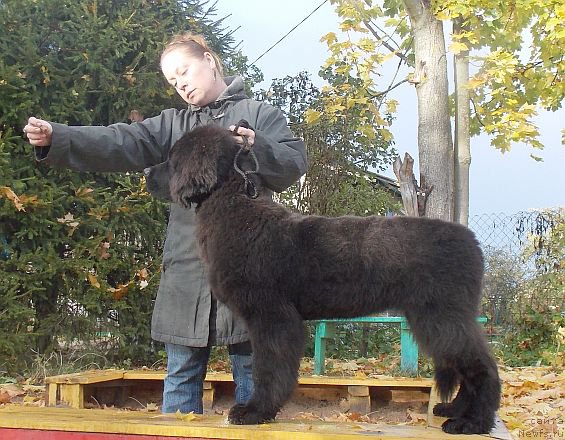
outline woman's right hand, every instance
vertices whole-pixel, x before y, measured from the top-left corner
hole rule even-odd
[[[49,122],[34,117],[30,117],[27,124],[23,129],[24,134],[26,135],[30,143],[35,146],[51,146],[53,128]]]

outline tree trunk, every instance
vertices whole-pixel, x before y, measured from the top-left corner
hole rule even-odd
[[[447,61],[442,23],[433,16],[428,0],[402,0],[410,17],[415,44],[415,59],[416,67],[413,82],[416,86],[418,106],[418,137],[420,176],[420,187],[429,196],[425,208],[425,216],[449,220],[453,220],[453,145],[449,112],[448,93]]]
[[[454,164],[454,221],[467,226],[469,214],[469,170],[471,161],[470,144],[470,133],[469,129],[470,121],[470,107],[469,109],[470,96],[468,87],[469,75],[469,51],[462,51],[454,56],[455,84],[455,134],[454,153],[455,157]],[[464,25],[458,20],[454,21],[453,33],[456,34],[465,31]]]

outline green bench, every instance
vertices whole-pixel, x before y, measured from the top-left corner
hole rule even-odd
[[[314,374],[319,375],[323,374],[325,370],[326,344],[328,339],[334,339],[336,336],[336,324],[351,323],[399,323],[401,332],[400,344],[401,358],[401,371],[406,374],[416,375],[418,371],[418,358],[419,352],[417,344],[414,340],[408,323],[405,317],[393,316],[370,316],[350,319],[332,319],[316,321],[314,356]],[[478,321],[484,324],[487,320],[486,317],[479,317]]]

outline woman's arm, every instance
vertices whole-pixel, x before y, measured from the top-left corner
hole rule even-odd
[[[260,108],[255,129],[255,135],[254,150],[261,165],[259,173],[269,188],[278,192],[283,191],[297,181],[307,171],[307,160],[304,142],[299,138],[295,137],[288,127],[286,118],[280,110],[264,103]]]
[[[54,167],[67,168],[79,171],[106,172],[125,171],[140,171],[147,167],[164,161],[171,146],[172,130],[172,120],[176,112],[175,110],[166,110],[156,117],[147,119],[141,122],[129,124],[119,123],[108,126],[68,126],[63,124],[51,123],[53,129],[50,147],[36,147],[36,159]]]

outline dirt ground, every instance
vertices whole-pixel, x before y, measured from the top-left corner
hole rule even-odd
[[[332,400],[318,399],[295,395],[283,408],[276,419],[294,419],[336,421],[349,421],[394,424],[411,424],[424,422],[427,412],[427,402],[383,402],[372,407],[370,413],[364,414],[348,411],[346,399]],[[212,414],[227,415],[234,402],[232,398],[226,396],[218,399],[212,410],[205,410],[205,414]]]

